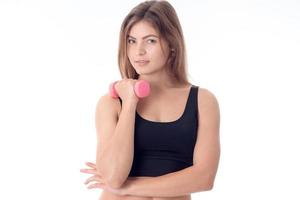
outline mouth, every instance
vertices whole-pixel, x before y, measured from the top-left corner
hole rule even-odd
[[[135,61],[136,64],[141,66],[142,65],[146,65],[151,61],[147,60],[139,60]]]
[[[135,63],[147,63],[151,61],[148,60],[139,60],[135,61]]]

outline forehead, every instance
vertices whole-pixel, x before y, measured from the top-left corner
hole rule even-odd
[[[136,23],[130,28],[129,35],[134,37],[141,38],[146,35],[152,34],[158,36],[159,36],[159,34],[149,22],[145,21],[140,21]]]

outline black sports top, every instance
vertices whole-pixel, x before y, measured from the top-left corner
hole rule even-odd
[[[136,112],[135,122],[134,149],[134,157],[132,167],[129,175],[130,177],[137,176],[160,176],[169,173],[181,170],[193,165],[193,153],[197,137],[198,121],[198,109],[197,100],[198,86],[191,85],[189,94],[184,111],[180,118],[174,121],[168,122],[156,122],[147,120],[143,118]],[[122,106],[121,97],[120,99],[121,103]]]

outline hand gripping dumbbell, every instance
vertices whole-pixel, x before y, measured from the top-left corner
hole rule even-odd
[[[140,80],[136,82],[134,86],[134,91],[137,97],[142,98],[147,97],[150,93],[150,86],[148,82],[144,80]],[[117,98],[119,97],[116,90],[115,89],[115,84],[119,81],[114,81],[116,82],[111,83],[109,87],[109,92],[111,97],[112,96],[113,98]]]

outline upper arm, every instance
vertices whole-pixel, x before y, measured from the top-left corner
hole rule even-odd
[[[217,171],[220,155],[220,141],[219,137],[220,117],[219,105],[217,100],[215,96],[209,91],[205,89],[201,89],[201,91],[199,87],[198,96],[198,110],[199,115],[198,119],[199,121],[198,126],[197,139],[194,150],[194,158],[193,156],[194,166],[202,172],[208,175],[208,179],[213,183]]]
[[[97,103],[96,107],[95,116],[95,123],[97,139],[96,165],[98,166],[99,157],[102,155],[106,145],[107,145],[109,140],[113,134],[114,131],[117,124],[118,118],[118,109],[116,100],[112,98],[107,94],[103,96],[102,96]]]

